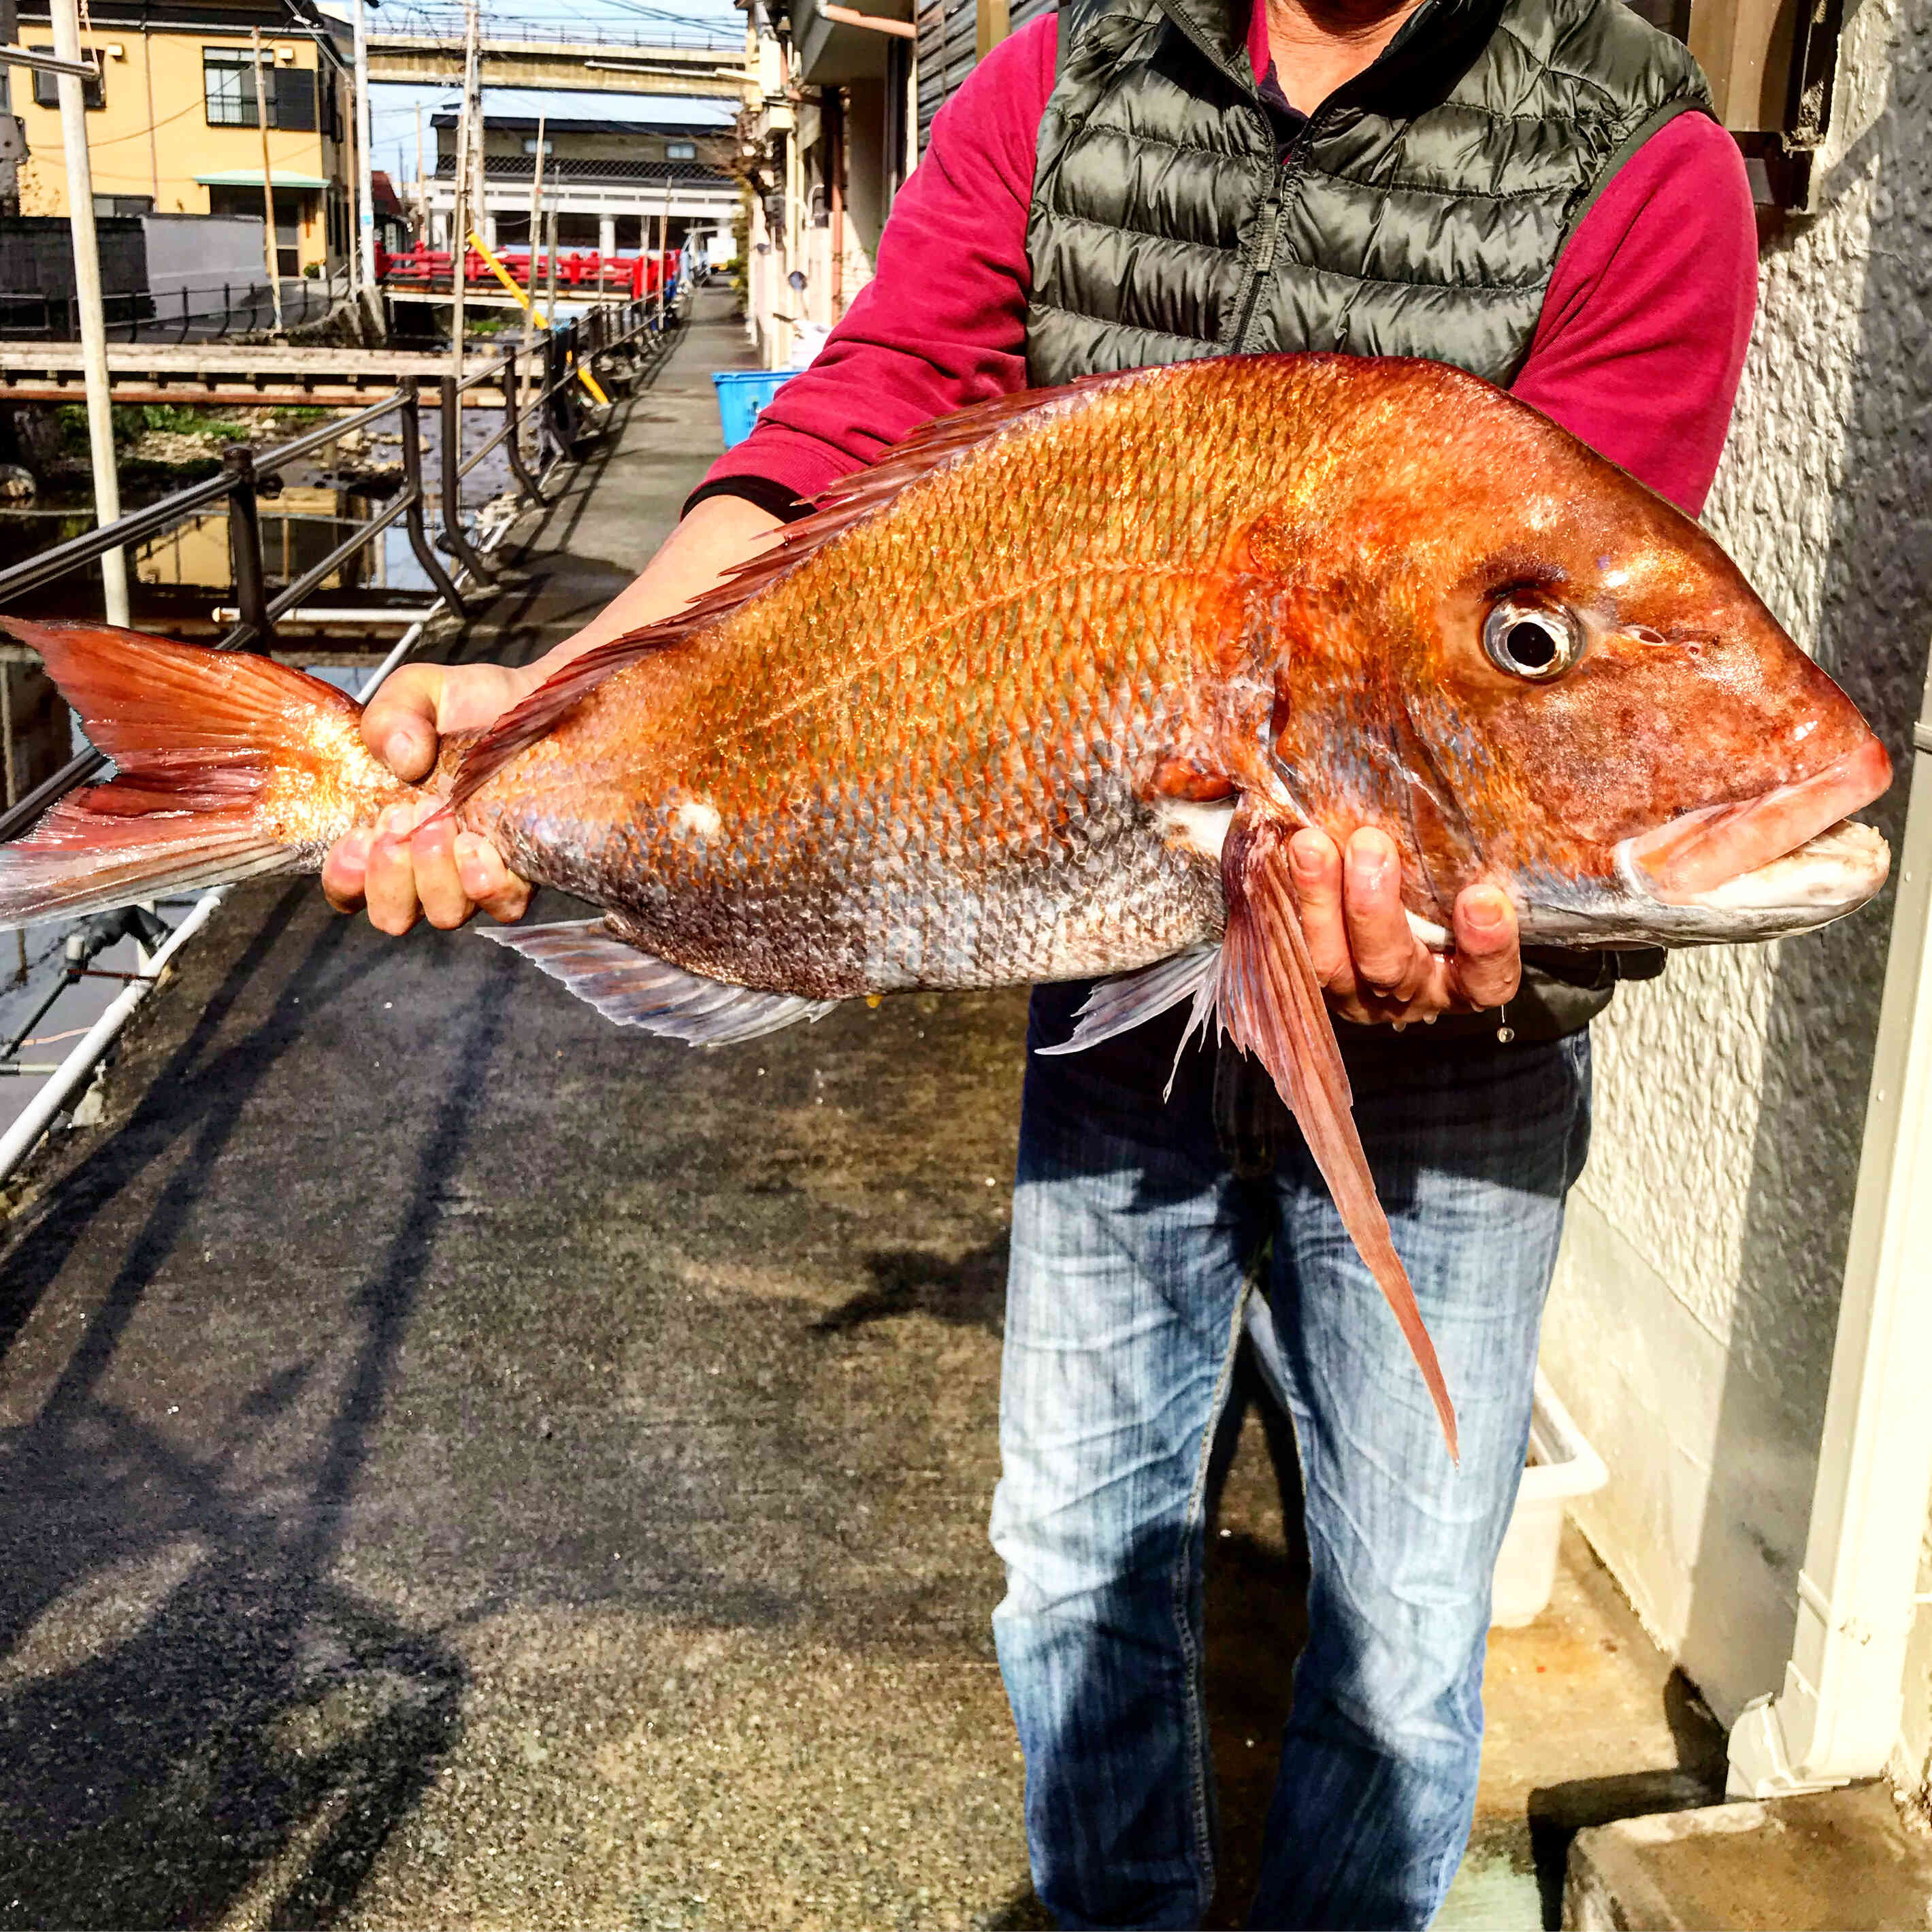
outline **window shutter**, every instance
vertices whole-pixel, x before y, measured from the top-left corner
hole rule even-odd
[[[274,70],[272,92],[274,125],[286,131],[315,131],[316,128],[316,74],[313,70],[296,68],[280,68]]]

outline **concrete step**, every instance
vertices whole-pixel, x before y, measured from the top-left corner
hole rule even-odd
[[[1574,1932],[1679,1932],[1679,1928],[1707,1928],[1708,1932],[1810,1932],[1822,1927],[1860,1928],[1860,1932],[1924,1932],[1932,1922],[1932,1837],[1907,1827],[1886,1784],[1876,1783],[1780,1799],[1722,1804],[1618,1821],[1580,1832],[1572,1844],[1561,1922]]]

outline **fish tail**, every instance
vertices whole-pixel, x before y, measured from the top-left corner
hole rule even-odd
[[[8,616],[0,623],[35,650],[96,748],[114,761],[112,781],[78,791],[55,805],[26,837],[0,846],[0,928],[98,910],[263,874],[317,869],[328,843],[399,799],[414,794],[369,754],[358,734],[360,706],[330,685],[262,657],[220,652],[97,625],[32,623]]]

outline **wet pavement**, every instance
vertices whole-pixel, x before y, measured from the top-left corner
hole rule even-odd
[[[624,1033],[473,933],[382,940],[299,883],[242,890],[131,1030],[103,1090],[104,1118],[43,1150],[0,1246],[0,1925],[1036,1926],[1020,1828],[1021,1772],[987,1626],[1000,1582],[983,1530],[994,1478],[998,1337],[1024,1001],[1019,993],[861,1004],[745,1048],[700,1052]],[[1648,1780],[1672,1809],[1700,1789],[1708,1732],[1580,1544],[1570,1547],[1551,1618],[1496,1640],[1483,1818],[1447,1922],[1500,1928],[1540,1923],[1564,1833]],[[740,338],[710,296],[678,352],[532,540],[529,580],[464,650],[533,650],[602,604],[647,554],[717,442],[708,370],[741,359]],[[1210,1540],[1210,1676],[1228,1851],[1217,1923],[1238,1923],[1299,1629],[1301,1571],[1258,1426],[1241,1435]]]

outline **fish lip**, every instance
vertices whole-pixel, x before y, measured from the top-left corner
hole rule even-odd
[[[1746,800],[1698,808],[1621,842],[1616,849],[1618,871],[1631,889],[1665,905],[1696,905],[1718,890],[1766,869],[1835,832],[1851,814],[1881,796],[1891,781],[1890,758],[1876,736],[1868,736],[1851,752],[1809,777]],[[1883,869],[1870,890],[1883,882]]]
[[[1793,850],[1699,892],[1662,901],[1630,855],[1628,839],[1617,849],[1617,870],[1623,885],[1640,900],[1670,908],[1673,916],[1654,936],[1663,944],[1784,937],[1814,928],[1858,909],[1884,885],[1890,869],[1890,848],[1875,828],[1846,818],[1823,829]]]

